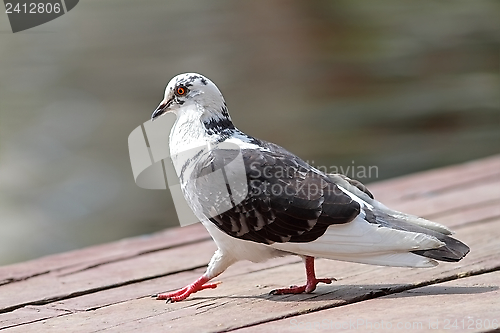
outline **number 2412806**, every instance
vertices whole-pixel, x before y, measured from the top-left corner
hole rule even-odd
[[[47,14],[56,13],[56,14],[61,12],[61,4],[59,3],[51,4],[53,3],[24,3],[22,4],[18,3],[14,5],[11,3],[6,3],[6,13],[9,14],[15,14],[15,13],[19,14],[23,13],[24,14]]]

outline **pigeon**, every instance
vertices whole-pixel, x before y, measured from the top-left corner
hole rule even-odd
[[[169,140],[171,158],[187,203],[214,240],[218,248],[211,259],[205,272],[200,278],[180,290],[155,295],[157,299],[177,302],[200,290],[217,288],[218,283],[208,282],[221,274],[233,263],[243,260],[258,262],[281,256],[296,255],[304,260],[307,280],[304,285],[272,290],[273,295],[312,293],[319,283],[331,284],[334,278],[316,278],[313,259],[320,258],[385,266],[410,267],[434,267],[439,261],[458,262],[469,252],[469,247],[455,238],[449,237],[452,233],[446,226],[415,216],[392,210],[376,200],[371,192],[360,182],[340,174],[328,174],[319,170],[279,145],[247,135],[234,126],[222,94],[212,81],[196,72],[176,75],[166,86],[164,98],[152,114],[152,121],[168,112],[176,114],[176,120],[171,130]],[[230,162],[238,159],[244,167],[239,188],[231,192],[228,182],[234,172]],[[204,177],[218,170],[225,172],[224,185],[218,185]],[[221,194],[225,188],[230,195]]]

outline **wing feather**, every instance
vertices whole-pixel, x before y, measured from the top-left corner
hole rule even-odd
[[[233,237],[267,244],[289,242],[309,242],[322,236],[330,225],[347,223],[351,221],[359,214],[360,205],[339,189],[337,185],[326,175],[315,169],[294,155],[280,151],[254,150],[241,150],[245,166],[248,194],[244,200],[223,213],[219,207],[214,207],[214,200],[210,196],[210,188],[206,182],[198,186],[199,198],[205,216],[221,230]],[[204,160],[203,164],[196,166],[197,175],[204,175],[222,168],[227,168],[234,157],[234,151],[216,149],[211,151],[211,157]],[[225,201],[231,200],[230,196],[220,198]],[[216,205],[224,206],[220,201]]]

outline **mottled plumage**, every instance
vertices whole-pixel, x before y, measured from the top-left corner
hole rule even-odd
[[[364,185],[341,174],[325,174],[278,145],[254,138],[238,130],[233,124],[221,93],[211,81],[199,74],[189,73],[175,76],[166,87],[164,99],[152,115],[153,120],[165,112],[175,112],[177,119],[170,134],[170,146],[173,163],[180,180],[185,199],[212,236],[218,247],[204,275],[192,284],[176,292],[158,295],[159,299],[178,301],[184,299],[194,292],[208,288],[215,288],[217,284],[205,284],[238,260],[262,261],[274,257],[295,254],[301,256],[306,263],[307,283],[303,286],[279,289],[273,293],[289,293],[312,292],[318,283],[331,283],[332,279],[316,279],[314,272],[314,257],[390,266],[429,267],[438,265],[434,259],[444,261],[458,261],[468,253],[469,247],[450,236],[451,231],[440,224],[389,209],[379,202]],[[223,175],[222,181],[215,181],[209,176],[217,172]],[[239,163],[233,163],[240,158],[244,168],[238,171]]]

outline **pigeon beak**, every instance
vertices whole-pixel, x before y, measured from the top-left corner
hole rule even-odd
[[[169,99],[171,100],[163,100],[154,111],[152,114],[151,119],[153,121],[160,116],[165,113],[169,111],[167,111],[168,108],[171,104],[173,100],[174,99]]]

